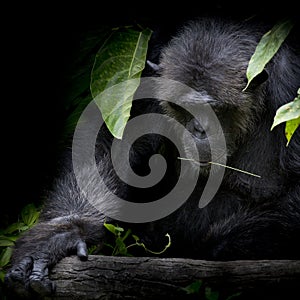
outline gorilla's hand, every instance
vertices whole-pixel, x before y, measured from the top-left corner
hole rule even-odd
[[[87,246],[86,242],[98,242],[100,245],[104,234],[103,223],[99,227],[99,221],[91,233],[91,227],[85,224],[78,218],[61,222],[42,222],[38,224],[19,240],[17,242],[15,250],[13,254],[12,265],[11,269],[6,273],[5,282],[8,290],[15,295],[30,298],[35,294],[42,296],[47,296],[52,294],[55,290],[55,285],[49,280],[49,269],[55,265],[58,261],[67,256],[75,254],[82,260],[87,260],[88,256]],[[97,235],[97,238],[92,234]]]

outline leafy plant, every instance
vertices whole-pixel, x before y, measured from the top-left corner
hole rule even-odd
[[[6,270],[9,265],[12,253],[12,249],[16,241],[20,236],[24,232],[31,228],[38,220],[40,212],[35,206],[34,204],[27,204],[22,210],[20,216],[20,220],[10,225],[5,229],[0,231],[0,280],[3,281],[5,276]]]
[[[111,248],[112,252],[111,253],[112,256],[132,256],[128,251],[129,248],[136,246],[144,248],[145,251],[156,255],[159,255],[166,251],[170,246],[171,244],[171,239],[168,233],[166,235],[168,239],[168,243],[162,251],[156,252],[150,250],[146,247],[144,243],[138,242],[141,240],[135,235],[133,235],[131,229],[129,229],[126,231],[121,227],[113,225],[113,224],[104,223],[105,228],[113,234],[115,238],[114,245],[108,244],[104,244],[108,247]],[[125,242],[130,236],[135,242],[128,245],[127,246]]]
[[[273,26],[273,28],[265,34],[263,36],[259,42],[249,62],[246,74],[248,81],[246,86],[243,91],[247,89],[250,83],[255,77],[261,73],[266,65],[272,58],[275,55],[293,27],[294,23],[290,20],[281,20]],[[271,130],[276,126],[286,121],[285,134],[287,141],[287,147],[292,136],[300,124],[300,89],[298,89],[298,96],[292,101],[280,107],[277,111],[272,125]]]

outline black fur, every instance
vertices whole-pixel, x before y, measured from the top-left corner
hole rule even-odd
[[[196,93],[185,98],[186,104],[196,106],[200,100],[211,99],[217,103],[216,112],[221,122],[228,149],[228,165],[260,175],[261,179],[227,169],[221,186],[213,200],[202,210],[197,205],[205,183],[209,167],[204,168],[196,188],[186,203],[175,212],[161,220],[145,224],[128,224],[142,238],[150,249],[160,249],[166,242],[164,235],[169,232],[173,244],[164,255],[219,260],[246,259],[300,259],[300,248],[296,241],[300,235],[300,136],[298,128],[287,148],[284,133],[284,126],[280,125],[270,132],[276,109],[285,103],[293,100],[300,85],[300,58],[298,50],[285,43],[266,68],[267,78],[253,84],[243,93],[247,64],[260,38],[270,28],[247,21],[238,23],[211,19],[191,21],[181,29],[161,51],[158,63],[157,76],[179,81],[194,88]],[[13,256],[13,265],[6,277],[7,285],[21,295],[33,290],[41,294],[50,294],[54,288],[48,278],[48,270],[62,258],[77,253],[83,260],[87,256],[86,245],[101,244],[106,238],[103,226],[104,216],[96,210],[83,197],[76,183],[70,164],[56,181],[49,195],[38,224],[18,241]],[[177,152],[165,139],[156,137],[144,138],[135,145],[136,152],[132,154],[132,164],[135,172],[146,175],[148,159],[152,153],[161,152],[166,156],[169,168],[166,176],[158,187],[146,191],[128,187],[118,180],[112,169],[109,153],[110,139],[99,138],[99,169],[104,182],[119,194],[137,202],[141,199],[151,201],[171,189],[177,179],[178,167]],[[133,115],[152,111],[165,113],[175,118],[198,133],[200,129],[193,129],[192,117],[175,106],[162,102],[161,107],[149,100],[132,109]],[[175,96],[176,87],[158,84],[157,95],[159,99],[169,99]],[[96,199],[108,197],[101,186],[95,188],[92,184],[91,197]],[[198,138],[199,152],[208,160],[205,137]],[[88,166],[81,173],[87,185],[93,183]],[[189,152],[185,139],[179,136],[179,140],[185,145],[187,156]]]

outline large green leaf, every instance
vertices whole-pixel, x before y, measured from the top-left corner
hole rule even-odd
[[[288,103],[282,106],[277,110],[271,130],[276,126],[284,122],[286,122],[285,134],[287,139],[287,145],[288,145],[290,141],[293,134],[300,124],[300,89],[298,89],[298,95],[294,100],[294,101]]]
[[[289,20],[279,21],[273,28],[265,34],[263,36],[259,42],[249,62],[246,74],[248,81],[246,87],[243,89],[246,90],[250,83],[256,76],[262,72],[265,66],[272,58],[276,53],[285,39],[289,33],[293,26],[293,22]]]
[[[104,43],[96,55],[91,77],[91,93],[101,112],[104,120],[108,128],[115,137],[121,138],[127,121],[128,121],[134,93],[138,87],[142,70],[144,69],[148,44],[152,31],[148,29],[140,31],[134,30],[130,28],[119,28],[112,30],[111,34]]]

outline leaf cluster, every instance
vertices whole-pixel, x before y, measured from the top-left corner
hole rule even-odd
[[[36,224],[38,220],[40,212],[35,206],[34,204],[27,204],[22,210],[20,214],[20,220],[10,225],[5,229],[0,231],[0,280],[3,281],[4,279],[6,269],[9,265],[12,253],[13,246],[22,233],[26,231]]]
[[[262,72],[267,64],[273,57],[275,55],[293,27],[294,23],[290,20],[281,20],[273,26],[273,28],[265,34],[263,36],[259,42],[254,53],[251,58],[249,62],[246,74],[247,76],[248,82],[244,90],[245,91],[248,87],[251,81]],[[277,110],[271,129],[272,130],[278,125],[282,123],[286,122],[285,130],[285,134],[287,141],[287,147],[294,133],[300,124],[300,89],[299,87],[297,97],[292,101],[282,106]]]

